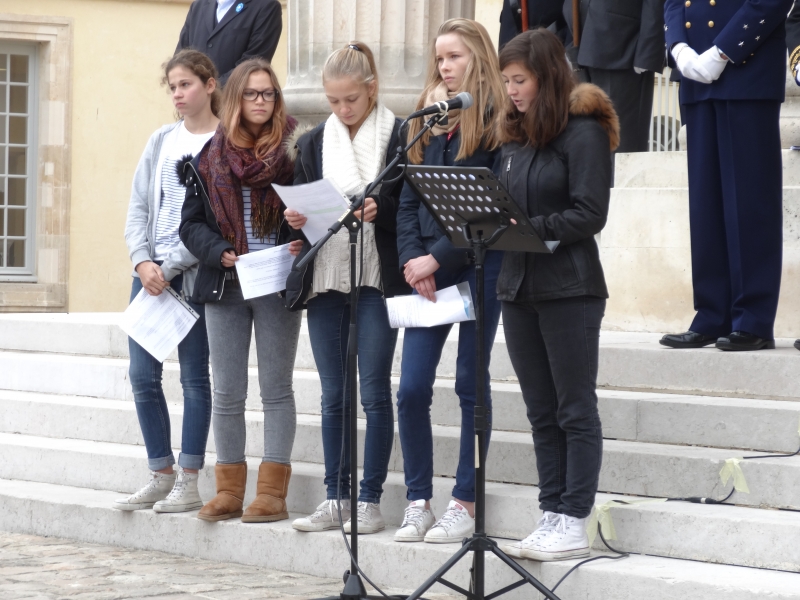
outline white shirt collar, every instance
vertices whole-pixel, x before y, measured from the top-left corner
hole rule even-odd
[[[216,11],[217,23],[221,22],[223,18],[232,7],[237,0],[217,0],[217,7]]]

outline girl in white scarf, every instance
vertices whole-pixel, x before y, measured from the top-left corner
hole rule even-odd
[[[356,275],[361,284],[358,301],[360,394],[367,420],[363,478],[361,482],[357,511],[359,533],[374,533],[386,527],[380,511],[380,500],[387,473],[394,433],[394,423],[391,368],[398,332],[389,326],[384,297],[411,291],[400,274],[397,255],[395,225],[402,180],[384,186],[364,202],[364,208],[356,214],[363,222],[363,267]],[[325,178],[331,180],[348,196],[360,195],[384,168],[399,143],[399,123],[391,111],[379,102],[377,73],[371,50],[360,42],[351,42],[348,46],[334,52],[328,59],[323,70],[324,89],[333,113],[326,121],[297,141],[296,184]],[[349,417],[349,382],[345,381],[350,312],[349,232],[345,228],[332,237],[315,257],[313,280],[307,302],[309,335],[322,386],[322,429],[327,497],[312,515],[294,521],[294,528],[303,531],[320,531],[339,527],[338,510],[340,501],[342,518],[346,521],[351,515],[349,451],[345,453],[340,494],[337,481],[342,443],[342,422]],[[305,223],[306,217],[288,209],[285,215],[290,226],[298,231]],[[299,253],[304,241],[292,242],[292,253]]]

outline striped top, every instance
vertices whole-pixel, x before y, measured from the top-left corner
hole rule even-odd
[[[215,132],[196,134],[189,133],[182,121],[179,126],[168,133],[164,140],[159,158],[160,180],[160,190],[155,197],[161,198],[157,212],[154,260],[165,260],[172,249],[180,244],[179,230],[182,208],[186,194],[186,189],[181,183],[178,177],[177,165],[184,156],[195,156]]]
[[[263,241],[253,235],[253,229],[251,219],[252,212],[251,205],[251,187],[242,185],[242,193],[244,209],[244,221],[247,238],[248,248],[249,252],[254,252],[276,246],[276,232],[271,232]]]

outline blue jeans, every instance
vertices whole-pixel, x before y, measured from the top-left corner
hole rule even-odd
[[[209,350],[204,313],[204,305],[189,304],[201,316],[178,347],[181,381],[184,397],[184,404],[181,451],[178,462],[181,467],[189,469],[201,469],[204,465],[206,446],[210,426],[212,401],[209,374]],[[167,468],[175,463],[171,442],[170,418],[162,384],[163,365],[133,340],[129,338],[130,369],[129,373],[136,409],[148,456],[148,467],[155,471]],[[142,288],[141,280],[134,276],[131,295],[131,302]],[[178,275],[169,283],[174,290],[180,292],[182,288],[182,275]]]
[[[364,455],[364,466],[359,498],[361,502],[379,503],[387,475],[394,434],[394,418],[392,401],[391,370],[398,331],[390,327],[386,308],[381,291],[370,287],[361,287],[358,305],[358,363],[361,401],[367,421]],[[307,317],[310,340],[322,387],[322,434],[325,464],[325,482],[328,499],[337,499],[337,484],[344,423],[346,428],[344,459],[342,466],[342,499],[350,495],[349,406],[350,381],[346,381],[350,310],[349,295],[333,290],[312,298],[307,304]]]
[[[433,440],[430,414],[436,370],[452,324],[428,328],[406,328],[404,335],[400,385],[397,399],[399,435],[403,454],[407,500],[431,500],[433,493]],[[475,501],[475,448],[474,411],[476,400],[476,321],[466,321],[459,324],[459,336],[455,391],[459,398],[462,418],[459,458],[453,495],[457,499],[470,502]],[[485,317],[485,402],[491,427],[491,400],[489,368],[491,352],[500,317],[501,305],[496,296],[496,285],[501,265],[503,252],[488,251],[485,263],[484,313]],[[465,281],[469,282],[474,303],[476,298],[475,267],[469,266],[457,271],[445,271],[441,269],[435,273],[436,287],[442,289]],[[487,431],[486,441],[488,446],[491,431]]]

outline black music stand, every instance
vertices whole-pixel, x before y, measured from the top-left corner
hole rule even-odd
[[[477,465],[476,470],[475,532],[471,538],[466,538],[460,550],[456,553],[407,599],[416,600],[437,582],[449,587],[471,600],[491,600],[529,583],[549,600],[560,600],[557,596],[523,568],[499,549],[497,543],[488,537],[485,530],[485,483],[486,437],[489,419],[485,405],[484,306],[484,262],[487,249],[523,252],[553,253],[559,242],[545,242],[540,239],[529,220],[488,168],[408,166],[406,168],[406,179],[454,246],[473,249],[476,272],[476,329],[477,363],[475,423]],[[485,552],[491,552],[523,579],[485,596]],[[470,551],[474,552],[471,591],[445,580],[443,576]]]

